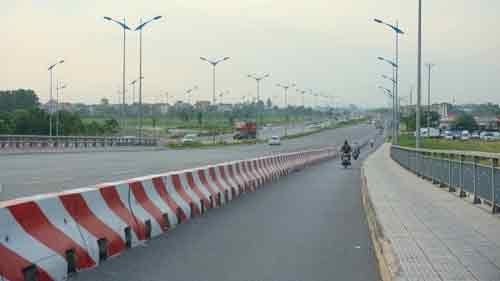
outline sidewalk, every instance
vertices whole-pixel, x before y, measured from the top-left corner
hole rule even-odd
[[[369,195],[367,211],[367,215],[377,247],[383,251],[381,263],[385,263],[390,277],[383,280],[415,280],[438,281],[447,280],[500,281],[500,218],[442,189],[416,176],[398,165],[389,157],[390,145],[385,144],[364,162],[364,174],[366,181],[364,193]],[[376,219],[371,221],[370,208],[375,211]]]

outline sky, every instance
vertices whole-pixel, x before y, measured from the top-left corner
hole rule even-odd
[[[390,65],[377,60],[378,56],[394,59],[394,33],[384,26],[372,21],[376,17],[391,23],[398,21],[405,34],[400,37],[400,96],[407,99],[413,86],[413,103],[416,99],[417,61],[417,0],[310,0],[306,1],[274,0],[193,0],[189,1],[163,0],[124,1],[116,0],[46,0],[0,0],[1,35],[0,52],[0,89],[32,88],[44,103],[49,97],[49,74],[46,67],[63,58],[65,63],[55,68],[54,81],[59,80],[68,85],[62,94],[62,101],[94,103],[105,97],[115,104],[121,92],[122,76],[122,31],[118,25],[105,21],[103,15],[126,20],[131,27],[135,27],[141,17],[145,20],[161,14],[163,18],[148,25],[143,31],[143,102],[165,102],[168,91],[170,100],[185,100],[187,89],[198,86],[190,100],[210,100],[212,96],[212,70],[209,64],[200,60],[200,56],[215,59],[226,56],[231,58],[216,67],[216,92],[225,91],[222,102],[236,102],[256,98],[256,82],[248,78],[248,74],[270,74],[269,78],[261,82],[261,97],[280,105],[284,104],[284,92],[276,83],[295,83],[299,89],[310,89],[316,93],[333,96],[336,104],[354,104],[370,107],[387,105],[388,101],[378,86],[392,87],[389,81],[381,78],[381,74],[392,75]],[[500,0],[423,0],[423,63],[434,63],[431,80],[432,101],[464,103],[491,102],[500,103],[500,37],[496,31],[500,23]],[[126,57],[126,84],[139,77],[139,37],[137,32],[127,32]],[[294,89],[289,89],[289,104],[301,104],[301,98]],[[424,68],[422,86],[423,101],[427,103],[427,72]],[[126,95],[127,103],[132,103],[133,89],[128,85]],[[309,105],[316,100],[308,96],[305,101]]]

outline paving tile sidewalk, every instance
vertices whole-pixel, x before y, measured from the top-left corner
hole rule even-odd
[[[440,280],[464,280],[500,281],[500,217],[484,210],[416,176],[398,165],[389,156],[390,146],[385,144],[364,162],[364,172],[368,194],[378,222],[382,229],[383,236],[388,240],[397,264],[395,272],[391,272],[394,280]]]

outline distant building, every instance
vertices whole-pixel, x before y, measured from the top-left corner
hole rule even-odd
[[[195,104],[195,108],[202,111],[207,111],[210,106],[210,101],[197,101]]]
[[[481,130],[498,130],[499,128],[500,121],[500,117],[495,114],[481,114],[483,115],[478,115],[474,116],[474,118],[478,126]]]
[[[218,104],[217,107],[217,111],[220,112],[228,112],[232,111],[233,107],[233,105],[231,104]]]

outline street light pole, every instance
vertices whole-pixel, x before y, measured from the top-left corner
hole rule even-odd
[[[59,60],[57,63],[53,64],[48,67],[48,70],[50,74],[50,80],[49,85],[50,83],[50,87],[49,110],[49,135],[51,136],[53,135],[52,131],[53,133],[52,123],[53,123],[52,119],[53,119],[52,115],[53,111],[53,97],[52,93],[53,89],[53,70],[56,65],[64,63],[64,60]]]
[[[418,0],[419,5],[418,10],[418,40],[417,63],[417,95],[416,118],[416,148],[420,148],[421,144],[420,127],[421,114],[420,110],[421,102],[421,68],[422,64],[421,59],[422,37],[422,0]]]
[[[288,90],[290,87],[294,87],[296,85],[293,83],[289,84],[276,84],[277,87],[282,87],[280,88],[284,89],[284,99],[285,111],[286,123],[284,131],[284,136],[286,137],[287,135],[287,131],[289,123],[288,110],[288,100],[287,96]]]
[[[59,91],[65,88],[66,88],[66,86],[65,84],[59,85],[60,80],[57,80],[56,83],[56,111],[56,136],[59,136],[60,122],[59,103]],[[62,93],[61,94],[62,96]]]
[[[260,82],[264,79],[269,77],[270,75],[271,74],[267,74],[260,76],[249,74],[248,77],[253,79],[256,81],[257,91],[257,111],[258,109],[256,121],[257,127],[257,131],[259,127],[259,123],[263,123],[258,119],[262,119],[260,108],[258,107],[260,99]]]
[[[139,138],[142,138],[143,117],[142,98],[142,77],[143,79],[142,72],[142,35],[144,27],[149,23],[153,21],[158,20],[162,18],[162,16],[156,16],[148,21],[142,22],[142,18],[140,19],[139,26],[138,26],[133,30],[135,31],[139,31],[139,85]]]
[[[213,82],[212,80],[213,86],[212,84],[213,92],[212,103],[215,107],[216,97],[216,84],[215,86],[216,81],[215,77],[216,73],[216,65],[223,61],[225,61],[229,59],[229,57],[224,57],[220,59],[213,61],[214,60],[210,60],[204,57],[200,57],[200,59],[207,62],[212,65],[213,69],[213,76],[212,74]]]
[[[123,32],[123,52],[122,57],[123,55],[122,64],[122,96],[121,115],[122,127],[125,128],[125,100],[126,84],[125,80],[126,72],[126,30],[130,30],[130,28],[126,25],[126,21],[124,17],[122,22],[113,19],[110,17],[104,17],[105,20],[113,22],[117,24],[122,28]]]
[[[430,135],[430,127],[431,115],[430,117],[431,109],[431,68],[435,65],[431,63],[426,64],[426,65],[428,68],[428,98],[427,117],[427,133],[429,137]]]
[[[394,94],[392,94],[391,90],[381,86],[377,87],[381,89],[392,99],[392,113],[391,128],[391,132],[392,138],[394,141],[394,136],[396,133],[394,129],[395,123],[395,117],[396,103],[394,98]]]
[[[395,127],[396,132],[395,137],[396,137],[393,142],[394,143],[398,144],[399,130],[399,108],[397,100],[399,95],[398,92],[398,83],[399,61],[399,35],[404,33],[399,27],[398,21],[396,21],[396,25],[389,24],[379,19],[374,19],[375,22],[385,25],[392,29],[395,33],[395,63],[394,74],[395,80],[393,94],[395,101],[396,99],[395,105],[396,103],[395,118],[396,122]]]
[[[397,97],[394,93],[396,92],[396,88],[397,80],[395,79],[396,71],[398,67],[398,65],[392,61],[384,58],[382,57],[378,57],[378,59],[385,62],[389,64],[393,67],[393,78],[389,80],[393,81],[393,89],[392,91],[394,111],[393,112],[393,117],[394,123],[392,127],[394,131],[393,136],[394,134],[394,138],[392,140],[392,144],[397,144],[398,126],[398,114]]]

